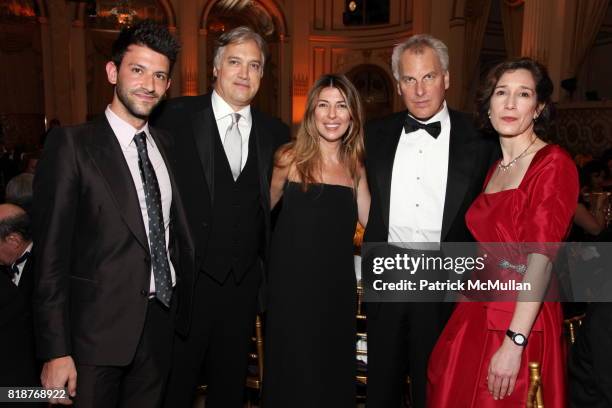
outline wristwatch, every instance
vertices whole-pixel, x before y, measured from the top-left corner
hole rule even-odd
[[[523,347],[527,345],[527,339],[525,335],[511,331],[509,328],[506,332],[506,334],[515,344],[519,346],[523,346]]]

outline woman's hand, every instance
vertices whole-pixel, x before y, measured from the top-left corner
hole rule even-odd
[[[495,353],[492,357],[489,365],[487,381],[489,390],[495,400],[502,399],[506,396],[510,396],[514,389],[521,362],[522,354],[524,347],[514,344],[510,338],[506,337],[500,348]]]

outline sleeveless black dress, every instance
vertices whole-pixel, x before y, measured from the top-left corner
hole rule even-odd
[[[263,408],[332,408],[355,407],[356,341],[356,282],[353,259],[353,238],[357,217],[357,207],[352,188],[338,185],[320,184],[312,185],[304,192],[300,183],[288,182],[285,188],[282,209],[273,235],[269,273],[269,300],[266,321]]]

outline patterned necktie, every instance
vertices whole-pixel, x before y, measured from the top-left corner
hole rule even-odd
[[[148,156],[146,141],[146,132],[141,132],[135,135],[134,140],[136,144],[139,158],[139,166],[144,189],[147,210],[149,230],[149,241],[151,260],[156,291],[156,298],[165,306],[169,307],[172,294],[172,284],[169,264],[167,255],[161,196],[157,178],[154,170]]]
[[[236,113],[231,114],[232,121],[231,125],[227,129],[223,143],[224,148],[231,170],[234,180],[236,180],[240,174],[241,170],[242,150],[242,138],[238,126],[238,122],[242,115]]]
[[[412,116],[407,115],[404,127],[405,132],[408,133],[413,132],[419,129],[423,129],[429,133],[432,137],[437,138],[441,132],[441,124],[439,121],[426,124],[420,122],[411,117]]]

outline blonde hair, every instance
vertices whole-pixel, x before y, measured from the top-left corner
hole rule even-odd
[[[314,113],[320,92],[325,88],[330,87],[338,89],[345,99],[351,119],[350,125],[341,140],[340,159],[346,165],[353,183],[355,191],[359,182],[360,168],[364,159],[364,133],[363,129],[364,115],[362,103],[358,92],[346,76],[339,74],[327,74],[318,79],[308,93],[306,109],[303,120],[293,141],[281,147],[277,153],[274,166],[281,167],[293,164],[305,191],[309,184],[315,184],[320,182],[321,170],[321,154],[319,144],[320,135],[316,127]]]

